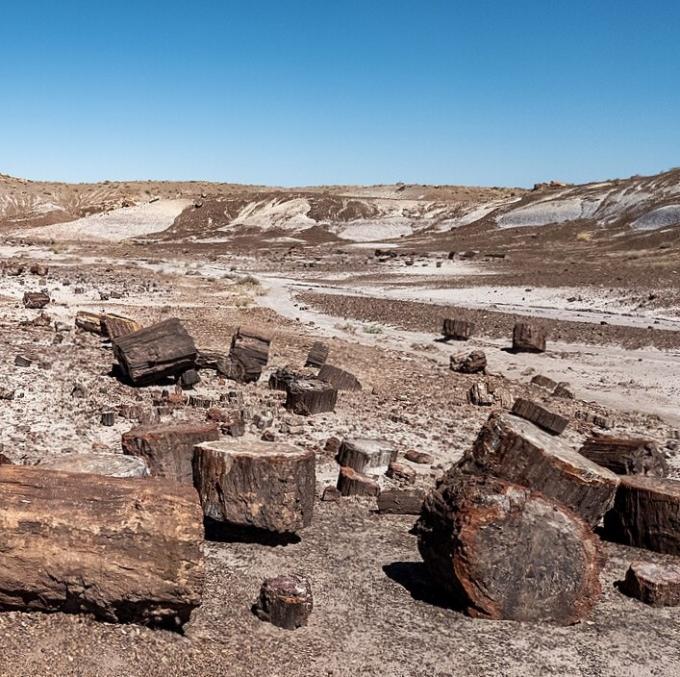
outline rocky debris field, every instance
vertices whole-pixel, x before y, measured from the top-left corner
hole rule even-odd
[[[4,543],[0,553],[0,626],[4,640],[0,674],[15,675],[641,675],[678,674],[678,542],[680,432],[673,418],[634,406],[619,408],[580,394],[585,380],[594,393],[602,384],[583,366],[577,383],[545,373],[546,359],[559,367],[561,346],[572,343],[629,348],[651,345],[661,356],[678,347],[678,332],[541,319],[409,302],[298,292],[272,277],[278,271],[305,283],[313,257],[282,260],[281,250],[263,257],[206,255],[191,248],[149,252],[131,248],[37,246],[24,244],[5,253],[0,278],[0,497]],[[333,252],[315,262],[320,274],[352,272],[352,260]]]

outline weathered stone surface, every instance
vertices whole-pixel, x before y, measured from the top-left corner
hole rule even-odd
[[[487,364],[486,354],[480,350],[475,350],[469,353],[462,353],[455,355],[451,355],[450,360],[450,369],[455,372],[468,374],[481,373],[485,371]]]
[[[606,538],[629,545],[680,556],[680,481],[637,475],[621,477],[613,508],[605,515],[604,530]]]
[[[192,609],[200,604],[204,577],[202,516],[194,489],[163,481],[113,478],[90,474],[69,473],[30,467],[3,465],[0,469],[0,529],[2,536],[0,555],[0,609],[87,613],[111,622],[132,622],[178,628],[188,621]]]
[[[531,422],[547,432],[554,435],[560,435],[564,430],[568,424],[568,419],[550,411],[538,404],[529,400],[522,398],[518,398],[513,405],[512,412],[513,414]]]
[[[658,477],[665,477],[668,473],[668,466],[663,455],[658,449],[653,440],[641,438],[629,438],[614,436],[596,435],[587,440],[579,451],[585,457],[619,475],[648,475]]]
[[[624,580],[620,585],[620,589],[624,594],[637,599],[646,604],[657,607],[664,606],[680,606],[680,564],[656,564],[649,562],[636,561],[632,562]]]
[[[408,489],[389,489],[381,492],[377,502],[379,512],[386,514],[405,514],[416,515],[420,514],[425,496],[425,492],[421,489],[417,488],[410,488]]]
[[[192,338],[178,319],[172,318],[133,333],[118,337],[112,341],[114,355],[128,378],[136,385],[141,385],[156,382],[170,376],[176,376],[193,367],[197,355],[197,351]]]
[[[553,396],[558,398],[565,399],[574,399],[575,397],[573,390],[568,382],[559,382],[553,392]]]
[[[313,608],[312,590],[309,581],[301,575],[293,574],[266,579],[262,585],[258,599],[253,608],[254,613],[262,620],[281,628],[293,630],[306,625]]]
[[[297,415],[305,416],[334,411],[337,401],[337,389],[328,383],[319,379],[296,379],[287,386],[287,396],[285,404],[286,410]]]
[[[26,308],[33,309],[39,309],[43,308],[50,303],[50,299],[49,295],[43,292],[25,292],[23,296],[23,304]]]
[[[341,467],[338,475],[337,487],[342,496],[378,496],[380,492],[380,486],[376,481],[365,475],[349,467]]]
[[[468,340],[472,335],[474,331],[474,324],[468,321],[450,318],[443,319],[442,334],[446,340]]]
[[[512,347],[515,352],[544,352],[546,349],[546,332],[541,328],[535,325],[524,322],[519,322],[514,325]]]
[[[599,576],[604,560],[597,537],[583,520],[564,506],[524,487],[489,477],[469,476],[452,469],[425,500],[421,516],[416,526],[419,549],[434,583],[453,604],[460,606],[472,617],[537,622],[549,622],[564,625],[575,623],[587,616],[601,595]]]
[[[42,459],[39,465],[40,468],[75,473],[86,473],[123,478],[148,477],[150,472],[144,459],[127,456],[121,454],[103,453],[70,453],[61,454],[51,454]]]
[[[197,370],[192,368],[185,371],[181,374],[178,380],[179,384],[182,389],[192,389],[196,385],[198,385],[201,381],[200,375],[199,375]]]
[[[562,503],[576,512],[593,527],[597,525],[606,511],[611,507],[619,480],[615,474],[580,455],[559,439],[544,432],[529,422],[508,414],[494,413],[483,426],[474,444],[459,463],[460,469],[467,473],[493,476],[528,487]]]
[[[320,369],[325,363],[329,354],[329,345],[316,341],[311,347],[305,363],[305,367]]]
[[[194,456],[194,480],[206,516],[216,521],[239,527],[252,527],[280,533],[296,532],[312,523],[315,489],[315,457],[314,452],[283,444],[252,441],[222,440],[217,442],[206,442],[196,446]]]
[[[385,472],[391,462],[396,460],[398,452],[392,444],[385,440],[365,438],[349,438],[343,440],[337,455],[337,460],[340,465],[352,468],[361,473],[369,471],[379,474]]]
[[[140,426],[122,434],[122,446],[125,454],[143,459],[148,466],[152,476],[165,478],[184,484],[193,484],[193,464],[194,446],[202,442],[215,441],[219,439],[218,426],[214,423],[205,423],[188,422],[176,424],[159,424]]]
[[[357,391],[362,389],[361,384],[355,376],[349,372],[328,364],[324,364],[320,370],[318,376],[319,379],[327,382],[339,391]]]

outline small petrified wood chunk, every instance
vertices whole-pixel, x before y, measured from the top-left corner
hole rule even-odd
[[[380,486],[376,481],[365,475],[349,467],[341,467],[338,475],[337,487],[342,496],[378,496],[380,492]]]
[[[546,332],[541,328],[528,322],[519,322],[514,325],[512,347],[515,352],[545,352],[546,348]]]
[[[288,411],[298,415],[306,416],[334,411],[337,401],[337,389],[328,383],[319,379],[296,379],[287,386],[287,395],[285,407]]]
[[[125,454],[144,459],[152,476],[165,478],[184,484],[193,484],[193,463],[194,447],[201,442],[215,441],[219,439],[218,426],[214,423],[186,422],[172,425],[162,424],[139,426],[123,434],[122,439],[122,446]]]
[[[668,467],[664,456],[658,449],[653,440],[641,438],[629,438],[614,436],[596,435],[587,440],[578,452],[599,465],[603,466],[620,475],[647,475],[664,478],[668,472]]]
[[[403,514],[416,515],[420,514],[425,496],[425,492],[421,489],[417,488],[409,488],[407,489],[389,489],[381,492],[377,501],[379,513],[388,514]]]
[[[202,515],[195,490],[166,481],[112,478],[99,475],[62,472],[31,467],[4,465],[0,467],[0,530],[2,534],[0,553],[0,609],[92,614],[109,622],[131,622],[179,629],[188,621],[191,611],[201,603],[204,576]]]
[[[126,317],[107,313],[101,315],[100,323],[101,321],[102,334],[112,340],[139,331],[142,327],[141,323]]]
[[[200,496],[205,516],[231,526],[257,528],[279,533],[293,533],[311,524],[315,492],[315,452],[283,444],[253,441],[222,440],[196,445],[194,455],[194,482]]]
[[[112,343],[114,354],[124,372],[135,385],[149,384],[170,376],[176,376],[193,367],[197,355],[197,351],[192,338],[177,318],[172,318],[133,333],[114,339]]]
[[[50,303],[50,299],[49,295],[43,292],[25,292],[23,296],[23,305],[29,309],[42,309]]]
[[[259,380],[262,370],[268,364],[271,339],[270,335],[254,330],[240,327],[232,338],[229,356],[232,363],[227,377],[246,383]]]
[[[387,470],[390,463],[396,460],[398,452],[390,442],[381,439],[359,438],[348,438],[343,441],[338,452],[337,461],[340,465],[352,468],[358,472],[363,473],[371,471],[377,474],[383,473]]]
[[[62,454],[51,454],[42,459],[39,464],[39,468],[75,473],[87,473],[122,478],[148,477],[150,473],[145,460],[141,458],[136,458],[119,454],[90,452],[86,453],[79,453],[71,452]]]
[[[623,581],[619,587],[624,594],[637,599],[646,604],[657,607],[666,606],[680,606],[680,564],[655,564],[650,562],[634,561],[630,566]]]
[[[531,383],[547,390],[552,391],[557,387],[558,383],[552,379],[541,374],[537,374],[531,379]]]
[[[599,576],[604,560],[598,539],[582,519],[564,506],[524,487],[489,477],[467,476],[452,468],[426,498],[420,518],[415,527],[419,549],[435,585],[456,605],[461,606],[471,617],[553,623],[563,625],[575,623],[587,616],[601,595]]]
[[[489,418],[481,430],[471,449],[465,453],[459,464],[460,469],[468,473],[493,476],[528,487],[566,505],[595,527],[613,503],[619,479],[614,473],[594,463],[573,450],[563,441],[542,431],[532,423],[508,414],[494,413]]]
[[[564,430],[568,424],[568,419],[550,411],[538,404],[529,400],[523,398],[519,398],[515,400],[512,410],[513,414],[531,422],[552,435],[560,435]]]
[[[78,311],[75,318],[75,323],[76,327],[84,331],[101,335],[103,333],[103,329],[101,321],[101,314],[89,312],[90,311]]]
[[[329,383],[339,391],[357,391],[362,389],[361,384],[355,376],[349,372],[334,366],[328,364],[324,364],[318,373],[318,378]]]
[[[292,370],[287,367],[277,368],[274,372],[271,373],[268,383],[271,390],[287,391],[292,383],[300,379],[311,379],[315,378],[313,372],[309,371],[306,373],[297,372]]]
[[[389,464],[386,474],[386,476],[402,484],[413,484],[416,479],[416,471],[411,467],[405,464],[394,461]]]
[[[472,335],[474,331],[474,324],[468,321],[450,318],[443,319],[442,334],[445,340],[468,340]]]
[[[604,530],[606,538],[628,545],[680,556],[680,481],[638,475],[622,476],[612,509],[605,515]]]
[[[479,381],[471,386],[468,392],[467,397],[469,403],[478,406],[493,406],[495,399],[494,394],[489,392],[488,385],[483,381]]]
[[[324,365],[329,354],[329,345],[317,341],[313,343],[310,349],[305,363],[305,367],[319,369]]]
[[[253,611],[261,620],[269,622],[278,627],[293,630],[306,625],[313,608],[312,590],[309,581],[301,575],[293,574],[266,579],[262,584],[258,600],[253,607]]]
[[[475,350],[469,353],[462,353],[455,355],[451,355],[450,360],[450,369],[455,372],[467,374],[483,373],[487,366],[487,361],[486,354],[481,350]]]

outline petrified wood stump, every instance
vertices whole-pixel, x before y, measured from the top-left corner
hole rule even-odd
[[[193,464],[194,446],[202,442],[215,441],[219,439],[219,429],[216,423],[204,423],[189,422],[170,425],[162,424],[139,426],[123,434],[122,445],[125,454],[144,459],[152,476],[161,477],[181,483],[193,485]]]
[[[624,594],[637,599],[646,604],[657,607],[664,606],[680,606],[680,566],[676,564],[656,564],[649,562],[633,561],[628,569],[625,579],[620,585],[620,589]]]
[[[635,475],[620,477],[620,482],[613,507],[605,516],[604,525],[605,536],[609,539],[629,545],[675,555],[680,555],[680,481]]]
[[[541,328],[532,324],[524,322],[519,322],[514,325],[512,347],[515,352],[544,352],[546,349],[546,332]]]
[[[452,469],[425,500],[421,516],[415,527],[420,552],[435,584],[454,604],[461,606],[472,617],[538,622],[550,622],[562,625],[573,624],[588,615],[601,593],[599,576],[604,560],[597,537],[583,520],[564,506],[526,488],[496,479],[465,475]]]
[[[552,412],[534,402],[519,397],[514,403],[512,410],[513,414],[531,422],[552,435],[560,435],[564,430],[568,423],[568,419]]]
[[[443,319],[442,334],[445,340],[468,340],[472,335],[474,331],[474,324],[468,321],[450,318]]]
[[[455,355],[451,355],[450,360],[450,369],[455,372],[468,374],[481,373],[485,371],[487,364],[487,359],[485,353],[480,350],[475,350],[469,353],[462,353]]]
[[[124,372],[135,385],[149,384],[170,376],[176,376],[193,367],[197,355],[197,351],[192,338],[178,319],[172,318],[133,333],[114,339],[112,343],[114,354]]]
[[[396,460],[398,452],[392,444],[386,440],[363,438],[349,438],[342,441],[337,456],[337,462],[342,466],[349,467],[360,473],[371,471],[378,474],[386,471],[390,463]]]
[[[122,478],[141,478],[150,476],[149,470],[144,459],[127,456],[121,454],[91,453],[74,453],[50,454],[41,460],[39,466],[42,469],[56,470],[73,473],[85,473]]]
[[[470,450],[466,452],[458,467],[465,472],[480,475],[490,475],[528,487],[564,504],[580,515],[593,527],[597,525],[604,514],[612,506],[619,479],[615,474],[575,452],[563,441],[544,432],[529,422],[511,415],[494,413],[488,419]]]
[[[188,621],[192,609],[200,605],[204,578],[202,515],[194,489],[159,480],[123,479],[16,466],[0,466],[0,528],[3,544],[0,550],[0,608],[34,611],[87,613],[109,622],[129,622],[178,628]]]
[[[306,625],[313,608],[313,602],[311,586],[308,580],[300,575],[293,574],[266,579],[261,586],[259,597],[253,608],[254,613],[262,620],[269,622],[278,627],[293,630]]]
[[[349,467],[341,467],[339,473],[337,483],[337,487],[342,496],[378,496],[380,492],[380,486],[376,481],[365,475]]]
[[[313,343],[308,354],[305,364],[305,367],[319,369],[324,365],[329,354],[329,346],[319,341]]]
[[[328,364],[324,364],[319,371],[318,378],[329,383],[339,391],[357,391],[362,389],[361,384],[355,376],[349,372]]]
[[[312,520],[315,490],[315,456],[313,451],[300,449],[289,445],[256,441],[223,440],[216,442],[206,442],[196,446],[194,454],[194,482],[200,496],[205,516],[232,526],[257,528],[279,533],[293,533],[309,525]]]
[[[603,466],[620,475],[647,475],[664,478],[668,472],[668,467],[665,459],[652,440],[639,438],[629,438],[603,435],[590,437],[580,449],[580,453],[599,465]]]
[[[287,398],[284,406],[288,411],[298,415],[305,416],[334,411],[337,401],[337,389],[328,383],[318,379],[298,379],[290,383],[287,388]]]

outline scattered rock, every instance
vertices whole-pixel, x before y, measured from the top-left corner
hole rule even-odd
[[[262,620],[284,629],[293,630],[306,625],[313,608],[312,590],[309,581],[301,575],[287,575],[268,579],[263,582],[258,599],[253,608],[254,613]]]
[[[337,461],[342,466],[350,467],[360,473],[371,471],[377,474],[381,474],[387,471],[389,464],[397,459],[397,452],[394,446],[385,440],[365,438],[353,438],[343,440],[338,452]]]
[[[552,435],[560,435],[564,430],[568,423],[568,419],[549,411],[536,403],[519,397],[514,403],[512,410],[513,414],[531,422]]]

